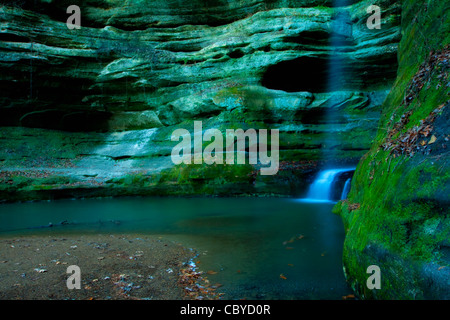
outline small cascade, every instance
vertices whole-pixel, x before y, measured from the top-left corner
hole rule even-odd
[[[339,175],[352,172],[356,169],[352,168],[342,168],[340,169],[332,169],[321,171],[315,180],[311,185],[307,195],[307,198],[302,200],[318,202],[325,201],[333,201],[335,200],[333,196],[334,193],[332,189],[336,184],[336,180]],[[348,178],[345,182],[342,190],[339,194],[346,197],[350,189],[351,182],[351,178]],[[342,188],[342,182],[341,185]]]
[[[341,199],[342,200],[346,199],[348,194],[350,190],[351,182],[351,178],[348,178],[345,183],[344,186],[341,196],[340,200]]]

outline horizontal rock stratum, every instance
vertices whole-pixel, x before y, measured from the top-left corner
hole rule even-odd
[[[377,129],[381,105],[397,75],[397,46],[400,39],[400,5],[395,1],[381,1],[382,29],[369,30],[366,25],[370,1],[349,1],[346,7],[332,9],[332,1],[138,1],[80,1],[81,28],[71,30],[66,27],[68,1],[43,1],[5,1],[0,10],[0,106],[2,186],[6,199],[70,196],[113,194],[226,194],[230,192],[290,195],[303,192],[308,183],[303,179],[312,173],[318,161],[356,162],[368,149]],[[194,120],[203,120],[204,130],[215,128],[223,131],[235,128],[276,129],[280,131],[280,173],[272,178],[260,177],[252,166],[228,167],[219,182],[216,173],[224,168],[210,167],[174,167],[169,155],[175,143],[170,141],[170,134],[179,127],[192,131]],[[341,76],[336,80],[329,66],[339,62]],[[331,88],[330,81],[338,82],[339,88]]]

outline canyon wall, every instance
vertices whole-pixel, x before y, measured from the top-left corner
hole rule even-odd
[[[66,26],[68,1],[4,1],[0,11],[0,156],[2,200],[22,200],[111,195],[179,194],[184,195],[201,194],[216,195],[247,194],[298,196],[304,193],[316,171],[324,165],[356,165],[361,156],[368,151],[376,132],[383,102],[397,74],[397,49],[400,38],[400,3],[384,0],[377,3],[382,10],[382,28],[370,30],[366,27],[371,1],[349,1],[343,13],[332,7],[333,1],[230,0],[202,1],[106,1],[80,1],[81,29],[70,29]],[[175,143],[170,140],[172,132],[181,127],[192,132],[195,119],[203,121],[203,129],[216,128],[225,133],[226,129],[279,129],[280,167],[276,176],[262,176],[255,165],[174,165],[170,156]],[[338,60],[343,77],[333,80],[339,87],[328,86],[334,75],[328,70]],[[339,41],[332,45],[331,37]]]
[[[378,132],[371,149],[359,163],[353,179],[351,191],[347,200],[340,202],[334,209],[344,220],[346,231],[344,250],[344,270],[350,283],[359,297],[369,299],[450,299],[450,227],[449,204],[450,185],[449,174],[449,116],[450,93],[449,87],[450,55],[450,3],[446,1],[404,1],[402,7],[402,38],[399,48],[399,73],[394,85],[384,104]],[[366,285],[367,269],[369,265],[378,265],[381,275],[381,289],[369,290]]]

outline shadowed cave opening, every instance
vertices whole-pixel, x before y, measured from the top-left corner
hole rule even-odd
[[[339,90],[370,90],[375,88],[382,83],[384,84],[393,82],[397,75],[397,69],[398,65],[397,58],[395,53],[387,53],[378,61],[360,61],[356,64],[339,55],[332,55],[320,57],[303,57],[287,61],[280,62],[267,68],[262,77],[261,84],[268,89],[281,90],[288,92],[301,92],[324,93]]]
[[[288,92],[299,92],[303,91],[319,93],[327,91],[329,78],[329,67],[330,59],[325,58],[302,57],[293,60],[285,61],[279,63],[275,65],[270,66],[264,74],[262,80],[262,85],[268,89],[281,90]]]

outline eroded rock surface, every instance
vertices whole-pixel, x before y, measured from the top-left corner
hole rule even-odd
[[[24,1],[4,1],[0,11],[0,118],[2,146],[0,153],[4,198],[40,197],[54,189],[85,190],[82,194],[89,195],[94,187],[99,193],[127,194],[126,187],[140,186],[136,192],[165,194],[174,192],[171,185],[185,183],[187,188],[175,188],[177,193],[195,193],[219,194],[229,189],[223,185],[242,184],[237,193],[300,194],[309,183],[304,178],[313,171],[318,160],[356,163],[368,149],[376,131],[382,103],[395,79],[397,68],[397,44],[400,39],[400,5],[395,1],[379,1],[382,12],[382,29],[369,30],[366,25],[370,1],[349,1],[346,7],[332,8],[332,1],[224,1],[81,1],[81,30],[66,27],[68,1],[40,0],[31,4]],[[193,131],[193,120],[203,120],[203,129],[263,128],[280,130],[280,173],[274,177],[261,177],[246,166],[228,168],[230,173],[221,184],[216,182],[216,168],[206,166],[193,168],[175,167],[169,157],[175,143],[170,140],[171,133],[179,127]],[[335,79],[330,67],[338,61],[341,76]],[[54,184],[44,178],[48,176],[57,177]],[[47,174],[37,180],[43,169]]]

